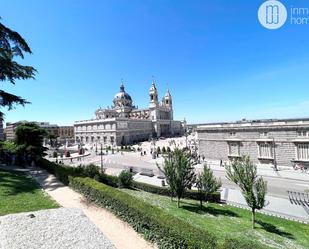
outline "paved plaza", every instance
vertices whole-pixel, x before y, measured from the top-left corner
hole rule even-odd
[[[268,183],[268,191],[267,198],[268,204],[263,211],[278,215],[309,222],[309,174],[295,170],[289,167],[279,167],[279,171],[275,171],[271,166],[260,164],[258,167],[258,174],[263,176]],[[169,138],[152,142],[144,142],[134,146],[134,149],[141,148],[143,153],[146,152],[142,157],[141,152],[113,152],[109,151],[102,156],[103,166],[107,173],[115,175],[119,174],[122,170],[132,168],[134,172],[138,172],[134,177],[135,180],[159,186],[163,185],[160,176],[164,175],[159,170],[157,165],[162,166],[164,161],[163,156],[153,159],[150,152],[155,147],[170,147],[171,149],[180,148],[187,146],[194,150],[196,145],[196,136],[191,135],[187,137]],[[212,160],[206,159],[200,164],[195,165],[196,170],[200,171],[205,163],[211,167],[216,177],[220,178],[222,182],[221,198],[227,202],[242,206],[246,205],[238,186],[228,180],[225,173],[225,168],[221,166],[219,160]],[[101,156],[95,154],[95,146],[86,146],[88,155],[76,159],[77,155],[72,154],[72,162],[69,158],[65,163],[72,166],[85,165],[92,163],[101,167]],[[153,174],[155,176],[148,177]]]

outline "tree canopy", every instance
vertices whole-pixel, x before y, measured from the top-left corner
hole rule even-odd
[[[158,166],[160,170],[164,173],[172,195],[177,196],[177,206],[179,207],[180,200],[183,196],[186,189],[191,188],[195,180],[195,174],[193,165],[194,163],[189,155],[185,152],[176,148],[175,151],[169,154],[167,158],[166,157],[164,161],[163,170]]]
[[[251,161],[249,156],[244,156],[239,159],[233,160],[232,164],[226,167],[227,178],[237,184],[241,190],[244,197],[248,206],[252,209],[252,228],[254,228],[255,222],[255,211],[261,209],[265,206],[265,198],[267,190],[267,183],[262,177],[258,177],[257,172],[257,168],[255,164]]]
[[[30,48],[26,42],[20,34],[10,29],[4,25],[0,21],[0,81],[7,81],[15,85],[15,80],[23,80],[27,79],[34,78],[36,70],[31,66],[27,66],[19,64],[16,60],[17,57],[23,59],[25,53],[31,54],[32,52]],[[0,107],[8,107],[9,110],[13,108],[15,104],[20,105],[24,105],[30,102],[19,96],[0,90]],[[0,111],[0,118],[3,119],[3,113],[4,112]]]
[[[217,180],[214,175],[213,172],[210,168],[210,167],[205,164],[204,165],[203,170],[202,172],[198,174],[196,184],[197,187],[200,195],[200,206],[201,210],[203,206],[202,204],[203,200],[207,199],[208,195],[217,191],[221,188],[222,184],[220,179]]]
[[[29,155],[36,156],[43,156],[46,149],[43,145],[43,140],[45,136],[46,138],[47,132],[47,131],[36,124],[31,122],[27,123],[24,123],[19,125],[15,130],[15,142],[16,144],[19,148],[19,152],[22,153]]]

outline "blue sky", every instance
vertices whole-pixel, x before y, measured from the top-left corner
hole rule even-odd
[[[204,0],[198,1],[128,0],[124,1],[64,0],[43,1],[35,0],[0,0],[2,22],[22,35],[33,50],[33,54],[25,58],[21,63],[33,65],[38,71],[35,80],[21,81],[12,86],[7,83],[2,83],[3,88],[27,99],[33,103],[24,107],[18,106],[13,110],[6,113],[5,121],[29,120],[46,121],[61,124],[72,124],[76,120],[93,118],[95,108],[110,106],[114,95],[119,89],[122,77],[127,91],[132,97],[135,105],[142,107],[148,106],[148,91],[154,74],[160,96],[169,88],[173,98],[175,120],[186,118],[189,123],[237,120],[243,118],[276,118],[309,117],[309,31],[309,25],[291,25],[288,20],[284,26],[277,30],[268,30],[261,26],[257,18],[257,10],[263,1],[249,0],[236,1],[224,0],[212,1]],[[309,7],[309,2],[305,0],[282,1],[286,7]]]

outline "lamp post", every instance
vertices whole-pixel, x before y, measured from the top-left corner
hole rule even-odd
[[[273,143],[273,152],[274,166],[274,170],[277,171],[278,171],[276,159],[276,152],[275,148],[276,146],[274,137],[272,137]]]
[[[156,157],[156,150],[155,145],[156,143],[155,138],[152,138],[152,142],[153,148],[152,158],[155,159]]]
[[[101,172],[103,172],[103,151],[102,142],[101,145],[100,151],[101,163]]]

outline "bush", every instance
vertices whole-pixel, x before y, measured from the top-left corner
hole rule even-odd
[[[121,171],[121,172],[118,177],[118,186],[121,188],[130,188],[132,184],[133,178],[133,174],[128,171],[125,170]]]
[[[213,248],[217,248],[217,242],[214,235],[206,231],[192,225],[167,213],[162,209],[151,205],[122,191],[97,182],[89,178],[74,178],[70,177],[70,186],[85,196],[88,200],[93,202],[102,207],[107,208],[123,220],[128,223],[138,232],[144,235],[146,239],[157,244],[159,248],[174,249],[201,248],[199,249]]]
[[[93,178],[97,175],[101,174],[100,173],[98,166],[97,166],[93,164],[88,164],[90,165],[86,165],[84,168],[83,175],[88,177]]]
[[[38,163],[39,167],[40,167],[46,170],[50,173],[55,175],[63,184],[68,185],[69,181],[69,176],[81,176],[94,178],[99,181],[106,184],[115,187],[119,186],[118,185],[118,177],[114,176],[110,176],[103,173],[100,173],[98,167],[94,165],[90,165],[83,167],[82,166],[76,167],[72,167],[51,162],[45,159],[40,159]]]
[[[243,240],[232,238],[227,237],[224,241],[218,248],[223,249],[246,249],[250,248],[259,249],[265,248],[258,244],[253,241],[247,240]]]
[[[161,195],[167,196],[171,196],[171,193],[169,189],[168,188],[160,187],[148,184],[135,181],[132,182],[132,187],[138,189],[148,192]],[[186,190],[184,194],[184,198],[198,200],[200,199],[198,191],[194,190]],[[206,200],[210,202],[220,202],[220,193],[218,192],[216,192],[209,195]]]

